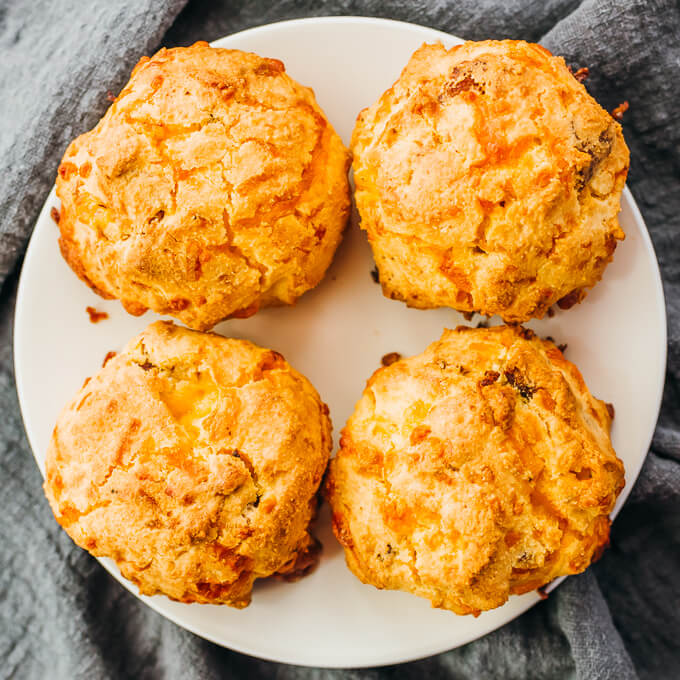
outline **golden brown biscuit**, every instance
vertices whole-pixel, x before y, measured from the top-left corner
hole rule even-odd
[[[446,51],[441,44],[425,45],[417,50],[394,85],[358,117],[351,142],[357,202],[363,228],[368,233],[385,295],[419,308],[449,306],[462,311],[498,314],[508,322],[542,317],[553,303],[574,304],[599,280],[623,233],[616,219],[630,158],[619,124],[590,97],[583,85],[573,77],[562,58],[554,57],[541,46],[519,41],[469,42]]]
[[[265,305],[291,303],[321,280],[340,241],[349,211],[348,152],[317,104],[312,91],[289,78],[282,62],[239,51],[213,48],[204,42],[187,48],[163,49],[150,59],[142,58],[128,83],[97,126],[71,143],[58,170],[57,193],[61,200],[60,243],[62,254],[79,277],[105,298],[119,298],[129,313],[139,314],[148,309],[175,316],[192,328],[205,330],[229,316],[249,316]]]
[[[244,341],[190,331],[167,322],[153,323],[85,384],[58,419],[47,455],[45,491],[58,521],[77,544],[95,555],[113,558],[124,576],[137,584],[142,594],[162,593],[181,602],[223,603],[242,608],[248,604],[254,579],[306,569],[316,546],[307,529],[316,509],[317,490],[331,449],[331,426],[327,409],[308,380],[289,366],[279,354]]]
[[[510,595],[534,590],[559,576],[583,571],[606,545],[609,533],[609,514],[624,483],[623,466],[613,450],[609,434],[611,418],[605,404],[591,396],[579,372],[552,342],[539,340],[529,331],[511,327],[478,329],[463,327],[445,333],[421,354],[375,371],[343,432],[340,451],[331,464],[325,489],[332,507],[335,534],[344,547],[348,566],[362,581],[380,588],[405,590],[429,599],[433,605],[461,614],[476,613],[502,605]]]

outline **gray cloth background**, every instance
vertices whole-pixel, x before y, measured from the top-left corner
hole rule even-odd
[[[0,7],[0,464],[0,678],[187,678],[278,678],[282,679],[361,678],[680,678],[680,410],[680,143],[680,6],[674,0],[487,0],[351,1],[282,0],[278,2],[231,0],[174,0],[164,3],[142,0],[77,2],[66,0],[1,0]],[[623,125],[632,158],[629,182],[651,232],[663,273],[669,324],[669,363],[664,405],[654,441],[639,480],[613,527],[611,547],[600,562],[581,576],[570,578],[545,601],[503,628],[458,650],[398,667],[357,671],[329,671],[280,666],[243,656],[197,638],[143,606],[58,528],[42,495],[40,477],[25,437],[15,394],[11,349],[13,309],[18,268],[34,221],[53,180],[60,157],[72,137],[92,127],[108,106],[107,91],[119,92],[137,58],[162,46],[183,45],[281,19],[328,14],[379,15],[427,25],[468,38],[522,38],[541,42],[575,66],[589,65],[588,89],[609,109],[625,99],[631,103]],[[621,370],[636,371],[635,356]]]

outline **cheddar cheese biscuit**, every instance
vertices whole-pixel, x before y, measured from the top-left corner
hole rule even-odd
[[[590,395],[581,375],[552,342],[538,340],[531,332],[511,327],[476,329],[462,327],[445,333],[419,356],[401,360],[375,371],[342,434],[340,451],[331,464],[325,489],[332,507],[334,531],[344,548],[348,566],[364,582],[380,588],[404,590],[429,599],[434,606],[472,615],[502,605],[511,595],[539,588],[557,577],[582,571],[601,553],[609,537],[609,514],[624,483],[624,469],[610,442],[611,417],[606,404]]]
[[[340,241],[349,211],[348,152],[316,103],[313,92],[286,75],[282,62],[235,50],[213,48],[204,42],[185,48],[165,49],[139,62],[128,83],[98,125],[71,143],[58,170],[57,193],[63,204],[59,223],[61,252],[75,273],[103,297],[119,299],[131,314],[140,314],[149,309],[174,316],[190,327],[205,331],[227,317],[249,316],[265,305],[291,303],[321,280]]]
[[[291,368],[280,354],[243,341],[187,330],[166,322],[155,322],[87,382],[58,418],[47,455],[45,491],[58,522],[79,546],[115,561],[124,577],[134,582],[145,596],[160,593],[183,602],[223,603],[242,608],[249,603],[253,580],[276,574],[290,575],[310,567],[318,547],[307,529],[316,509],[317,492],[331,449],[331,427],[327,409],[308,380]]]
[[[416,51],[395,84],[359,116],[351,139],[357,206],[372,247],[384,294],[418,308],[451,307],[461,311],[495,315],[512,322],[542,317],[556,301],[566,308],[576,302],[601,278],[619,240],[625,238],[617,218],[630,157],[619,124],[597,104],[566,67],[565,62],[538,45],[517,41],[466,42],[447,51],[441,44],[425,45]]]

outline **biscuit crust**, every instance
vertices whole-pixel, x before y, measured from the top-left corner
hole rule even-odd
[[[560,575],[582,572],[598,556],[608,541],[611,511],[624,483],[624,469],[610,442],[611,417],[605,404],[590,394],[581,375],[552,342],[541,340],[525,329],[504,326],[487,329],[459,328],[447,331],[421,354],[375,371],[343,432],[340,451],[331,462],[325,491],[332,507],[334,532],[344,548],[348,565],[360,580],[379,588],[404,590],[429,599],[433,605],[462,614],[475,614],[502,605],[510,596],[541,587]]]
[[[571,74],[562,58],[553,56],[541,46],[520,41],[469,42],[446,51],[441,44],[425,45],[416,51],[398,79],[374,105],[359,114],[351,141],[357,206],[374,253],[384,294],[418,308],[452,307],[461,311],[501,316],[508,323],[543,317],[550,306],[561,300],[565,308],[583,299],[586,290],[600,279],[623,233],[617,218],[630,157],[620,126]]]
[[[179,601],[247,606],[254,580],[276,574],[291,577],[311,568],[319,548],[307,529],[316,511],[318,489],[331,450],[331,426],[327,408],[307,379],[290,367],[280,354],[245,341],[190,331],[167,322],[155,322],[89,380],[59,416],[47,455],[45,491],[56,518],[75,542],[95,555],[113,558],[124,577],[134,582],[143,595],[161,593]]]
[[[290,304],[321,280],[339,243],[349,214],[348,152],[315,101],[313,92],[287,76],[282,62],[235,50],[212,48],[205,42],[186,48],[164,49],[138,63],[130,80],[97,126],[71,142],[59,167],[56,192],[62,203],[59,241],[62,254],[77,275],[104,298],[119,298],[128,312],[139,315],[148,309],[174,316],[192,328],[206,330],[225,318],[249,316],[267,304]]]

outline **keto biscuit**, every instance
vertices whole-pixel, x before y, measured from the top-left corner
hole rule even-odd
[[[290,367],[280,354],[243,341],[188,330],[167,322],[156,322],[135,338],[87,382],[59,416],[47,454],[45,491],[56,519],[79,546],[115,561],[124,577],[135,583],[142,595],[164,594],[177,601],[247,606],[254,580],[277,574],[289,578],[312,568],[319,547],[308,531],[317,507],[317,492],[331,450],[331,426],[327,408],[307,379]]]
[[[421,354],[376,370],[342,433],[340,450],[330,465],[325,491],[332,507],[334,532],[344,548],[348,566],[361,581],[379,588],[405,590],[430,600],[433,606],[473,615],[504,604],[510,595],[534,590],[563,575],[582,572],[603,550],[608,541],[611,511],[624,483],[624,469],[610,442],[611,415],[607,406],[590,394],[579,372],[552,342],[540,340],[527,330],[504,326],[486,329],[459,328],[447,331]]]
[[[118,298],[128,312],[137,315],[149,309],[174,316],[193,329],[206,330],[227,317],[247,317],[266,305],[289,304],[320,282],[339,243],[349,213],[348,152],[316,102],[312,91],[287,76],[282,62],[244,52],[210,47],[206,42],[185,48],[163,49],[138,63],[130,80],[97,126],[71,142],[58,169],[57,192],[62,204],[59,224],[61,253],[77,275],[104,298]]]
[[[460,311],[500,316],[509,323],[541,318],[555,302],[566,308],[578,302],[601,277],[623,233],[617,219],[630,156],[619,124],[594,100],[570,72],[563,59],[532,43],[508,41],[466,42],[447,51],[441,44],[425,45],[416,51],[396,82],[370,107],[360,113],[351,140],[357,207],[374,253],[384,294],[416,308],[451,307]]]

